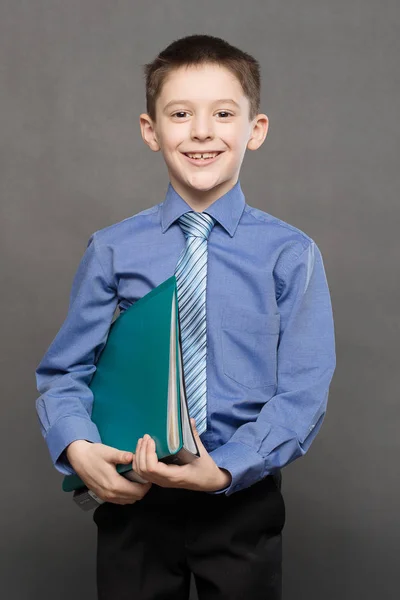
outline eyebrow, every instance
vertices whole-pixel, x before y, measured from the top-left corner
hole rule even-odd
[[[240,109],[240,106],[235,100],[231,99],[218,99],[212,102],[213,105],[223,103],[229,103],[233,104],[238,108]],[[189,100],[171,100],[164,108],[164,110],[175,104],[191,104],[193,103]]]

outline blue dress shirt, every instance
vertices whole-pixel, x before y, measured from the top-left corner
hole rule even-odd
[[[334,324],[329,290],[320,250],[312,239],[299,229],[261,210],[247,205],[239,180],[232,189],[215,201],[204,211],[217,220],[208,240],[207,319],[207,429],[201,436],[201,440],[217,465],[231,472],[233,482],[227,487],[214,493],[229,494],[248,487],[305,454],[321,426],[326,410],[330,383],[336,366]],[[90,419],[93,397],[89,384],[96,369],[95,363],[106,342],[109,328],[119,308],[120,313],[172,275],[186,240],[177,219],[191,208],[169,183],[164,201],[92,234],[73,280],[67,316],[36,370],[37,388],[41,395],[35,402],[41,428],[55,468],[64,475],[74,473],[64,451],[71,442],[80,439],[101,443],[98,429]]]

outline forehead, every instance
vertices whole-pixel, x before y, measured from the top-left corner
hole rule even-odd
[[[236,76],[229,69],[220,65],[206,64],[204,65],[192,65],[173,69],[168,75],[163,84],[158,100],[162,107],[174,100],[188,100],[194,102],[212,102],[220,98],[231,98],[239,104],[245,104],[247,100],[245,96],[241,85]]]

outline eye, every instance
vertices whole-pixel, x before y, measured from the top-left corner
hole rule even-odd
[[[180,115],[184,114],[182,115],[189,114],[185,111],[179,111],[171,115],[173,117],[179,115]]]
[[[171,115],[172,117],[180,115],[185,115],[189,114],[185,111],[179,111]],[[221,115],[222,114],[229,116],[234,116],[233,114],[227,111],[219,111],[217,114]]]

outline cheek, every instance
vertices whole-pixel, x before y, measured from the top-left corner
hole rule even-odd
[[[218,132],[218,136],[226,145],[230,150],[236,154],[241,154],[243,146],[246,141],[246,134],[241,127],[233,127],[228,129],[229,128],[222,129]]]
[[[168,126],[164,127],[160,137],[162,143],[165,148],[169,151],[174,151],[179,145],[185,141],[190,133],[190,130],[182,125],[178,126],[180,127]]]
[[[178,148],[183,144],[181,137],[176,136],[176,132],[168,134],[168,132],[164,132],[163,136],[159,137],[160,142],[161,146],[161,151],[163,156],[167,163],[173,161],[175,156],[178,151]]]

